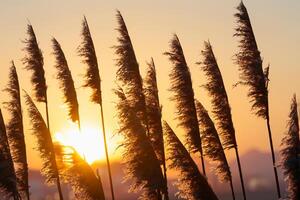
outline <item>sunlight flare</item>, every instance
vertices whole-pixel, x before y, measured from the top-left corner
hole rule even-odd
[[[105,154],[104,147],[100,144],[103,144],[103,138],[101,134],[98,129],[92,126],[84,127],[82,127],[81,133],[78,129],[77,125],[71,122],[70,122],[68,127],[66,127],[55,133],[54,137],[54,141],[56,141],[60,143],[65,146],[70,146],[74,147],[83,158],[90,164],[91,164],[96,161],[105,159]]]

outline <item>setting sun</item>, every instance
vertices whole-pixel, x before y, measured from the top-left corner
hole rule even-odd
[[[103,140],[102,133],[96,128],[92,126],[84,127],[82,127],[81,133],[78,129],[77,125],[73,123],[70,122],[68,127],[66,127],[60,131],[55,133],[53,140],[58,142],[65,146],[70,146],[74,147],[83,158],[90,164],[91,164],[96,161],[105,159],[105,151],[103,145]]]

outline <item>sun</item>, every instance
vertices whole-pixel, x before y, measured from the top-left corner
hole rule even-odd
[[[105,157],[105,152],[102,133],[96,128],[92,126],[84,127],[82,127],[80,132],[77,125],[71,122],[70,122],[67,127],[64,128],[58,132],[55,133],[53,140],[56,141],[65,146],[70,146],[74,147],[81,156],[90,164],[91,164],[96,161],[103,160],[105,160],[106,156]]]

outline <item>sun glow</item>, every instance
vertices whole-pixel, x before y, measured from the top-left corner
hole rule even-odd
[[[103,139],[102,134],[98,129],[91,126],[86,127],[82,127],[80,132],[76,124],[70,122],[69,126],[65,128],[60,131],[55,133],[53,140],[56,141],[65,146],[70,146],[74,147],[79,154],[90,164],[91,164],[96,161],[105,159],[105,151],[103,143]]]

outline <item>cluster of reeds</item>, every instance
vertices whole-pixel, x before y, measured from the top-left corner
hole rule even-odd
[[[166,121],[162,122],[162,109],[159,98],[156,67],[153,58],[147,63],[148,69],[144,80],[141,75],[139,66],[127,27],[121,13],[117,10],[118,34],[118,44],[114,46],[116,57],[117,72],[116,77],[117,89],[113,90],[118,99],[116,105],[119,127],[118,132],[123,138],[121,146],[125,175],[124,180],[131,183],[130,192],[140,192],[139,199],[169,200],[167,169],[172,169],[180,172],[176,185],[178,189],[177,196],[182,199],[193,200],[217,200],[218,198],[210,184],[206,172],[205,160],[215,163],[214,172],[221,182],[229,182],[233,200],[235,193],[232,181],[232,174],[226,155],[226,150],[234,149],[236,156],[243,195],[246,200],[246,191],[229,101],[222,75],[210,42],[204,42],[204,48],[201,53],[201,61],[197,63],[208,81],[203,85],[210,97],[212,108],[212,117],[200,102],[195,98],[190,69],[178,36],[174,35],[170,42],[170,50],[164,53],[173,65],[169,75],[171,99],[176,106],[175,118],[177,125],[183,129],[184,144]],[[46,80],[44,68],[44,58],[32,25],[30,23],[27,28],[28,39],[24,40],[26,56],[22,59],[26,69],[32,72],[31,78],[34,100],[23,90],[24,97],[31,124],[32,135],[36,138],[38,151],[42,160],[42,171],[47,183],[56,184],[60,200],[64,199],[62,189],[62,182],[70,184],[77,199],[90,200],[104,200],[105,196],[100,176],[93,169],[78,153],[74,148],[53,142],[50,127]],[[30,199],[30,189],[28,175],[28,167],[21,100],[21,92],[16,68],[12,60],[9,75],[9,81],[5,90],[11,99],[4,104],[10,116],[6,127],[0,110],[0,191],[4,198],[23,199]],[[247,10],[242,1],[235,16],[237,24],[235,36],[239,38],[239,50],[234,60],[239,67],[241,81],[235,85],[243,85],[248,87],[248,96],[255,114],[266,120],[267,124],[278,198],[281,197],[270,124],[268,91],[269,77],[269,65],[263,70],[263,64]],[[81,42],[77,51],[86,67],[83,87],[91,88],[90,101],[99,105],[102,130],[112,199],[115,200],[115,195],[106,139],[101,81],[97,56],[87,19],[84,17],[82,23]],[[295,200],[300,198],[300,151],[299,128],[296,96],[293,96],[288,125],[288,130],[282,141],[282,164],[288,185],[288,198]],[[78,124],[80,131],[80,114],[76,90],[71,71],[61,46],[56,39],[52,37],[52,44],[56,73],[66,106],[69,119]],[[45,103],[46,111],[46,122],[33,101]],[[200,155],[201,166],[197,166],[195,153]]]

